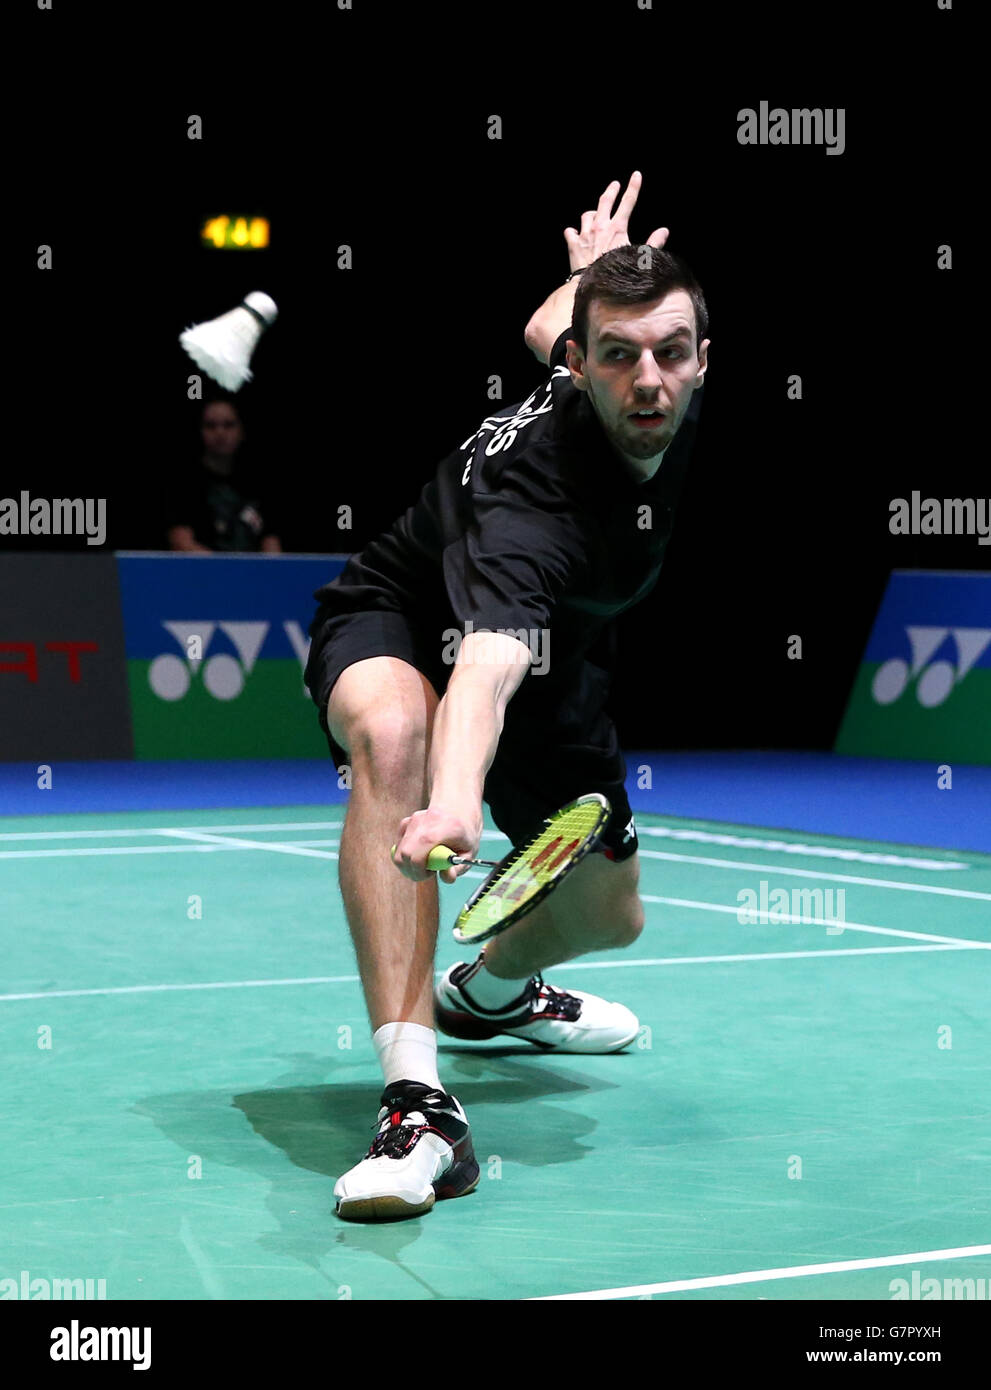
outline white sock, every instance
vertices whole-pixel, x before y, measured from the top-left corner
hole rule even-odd
[[[443,1090],[437,1071],[437,1036],[435,1030],[410,1022],[392,1022],[384,1025],[375,1031],[372,1038],[387,1086],[401,1080],[413,1081]]]
[[[483,950],[479,959],[481,964],[462,982],[472,1000],[483,1009],[494,1011],[501,1010],[515,1001],[524,993],[530,976],[519,979],[502,979],[490,973],[485,965],[485,954]]]

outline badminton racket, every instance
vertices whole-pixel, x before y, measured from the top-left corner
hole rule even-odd
[[[492,869],[461,909],[453,930],[455,940],[464,944],[484,941],[508,929],[544,900],[597,844],[611,816],[611,805],[602,794],[593,793],[582,796],[545,818],[543,828],[520,847],[514,847],[500,862],[460,856],[447,846],[436,846],[427,857],[426,868],[433,873],[467,863]]]

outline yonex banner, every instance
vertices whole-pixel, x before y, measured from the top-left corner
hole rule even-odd
[[[0,555],[0,761],[31,761],[41,765],[61,759],[127,759],[133,756],[116,562],[111,554],[19,554]]]
[[[317,607],[311,593],[337,575],[346,563],[344,556],[162,555],[120,553],[118,561],[135,750],[137,759],[201,758],[320,757],[328,752],[312,705],[302,681],[309,646],[308,627]]]
[[[837,753],[991,764],[991,573],[896,571],[890,577],[836,743]]]

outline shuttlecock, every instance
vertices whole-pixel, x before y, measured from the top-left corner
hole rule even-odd
[[[214,319],[189,328],[180,335],[179,342],[195,364],[224,389],[236,392],[246,382],[252,379],[249,363],[262,332],[274,322],[278,314],[277,306],[269,296],[261,292],[251,292],[238,307]]]

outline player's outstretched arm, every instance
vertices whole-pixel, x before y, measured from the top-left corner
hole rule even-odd
[[[629,218],[635,206],[642,182],[640,171],[634,171],[614,215],[612,209],[621,184],[615,180],[603,191],[596,209],[582,214],[580,231],[570,226],[564,230],[569,256],[569,269],[573,271],[585,268],[600,256],[619,246],[630,244],[628,229]],[[581,277],[577,276],[556,289],[530,319],[525,331],[525,341],[541,362],[546,365],[550,351],[558,337],[570,326],[575,294]],[[669,235],[669,228],[661,227],[652,232],[644,244],[662,248]]]
[[[507,706],[530,666],[531,654],[527,645],[505,634],[481,630],[465,635],[445,693],[436,710],[431,737],[429,779],[429,806],[402,820],[394,861],[405,875],[420,882],[430,876],[424,865],[428,853],[441,843],[463,855],[476,858],[483,828],[482,799],[485,777],[495,757]],[[466,865],[442,871],[441,878],[450,883],[470,866]]]

